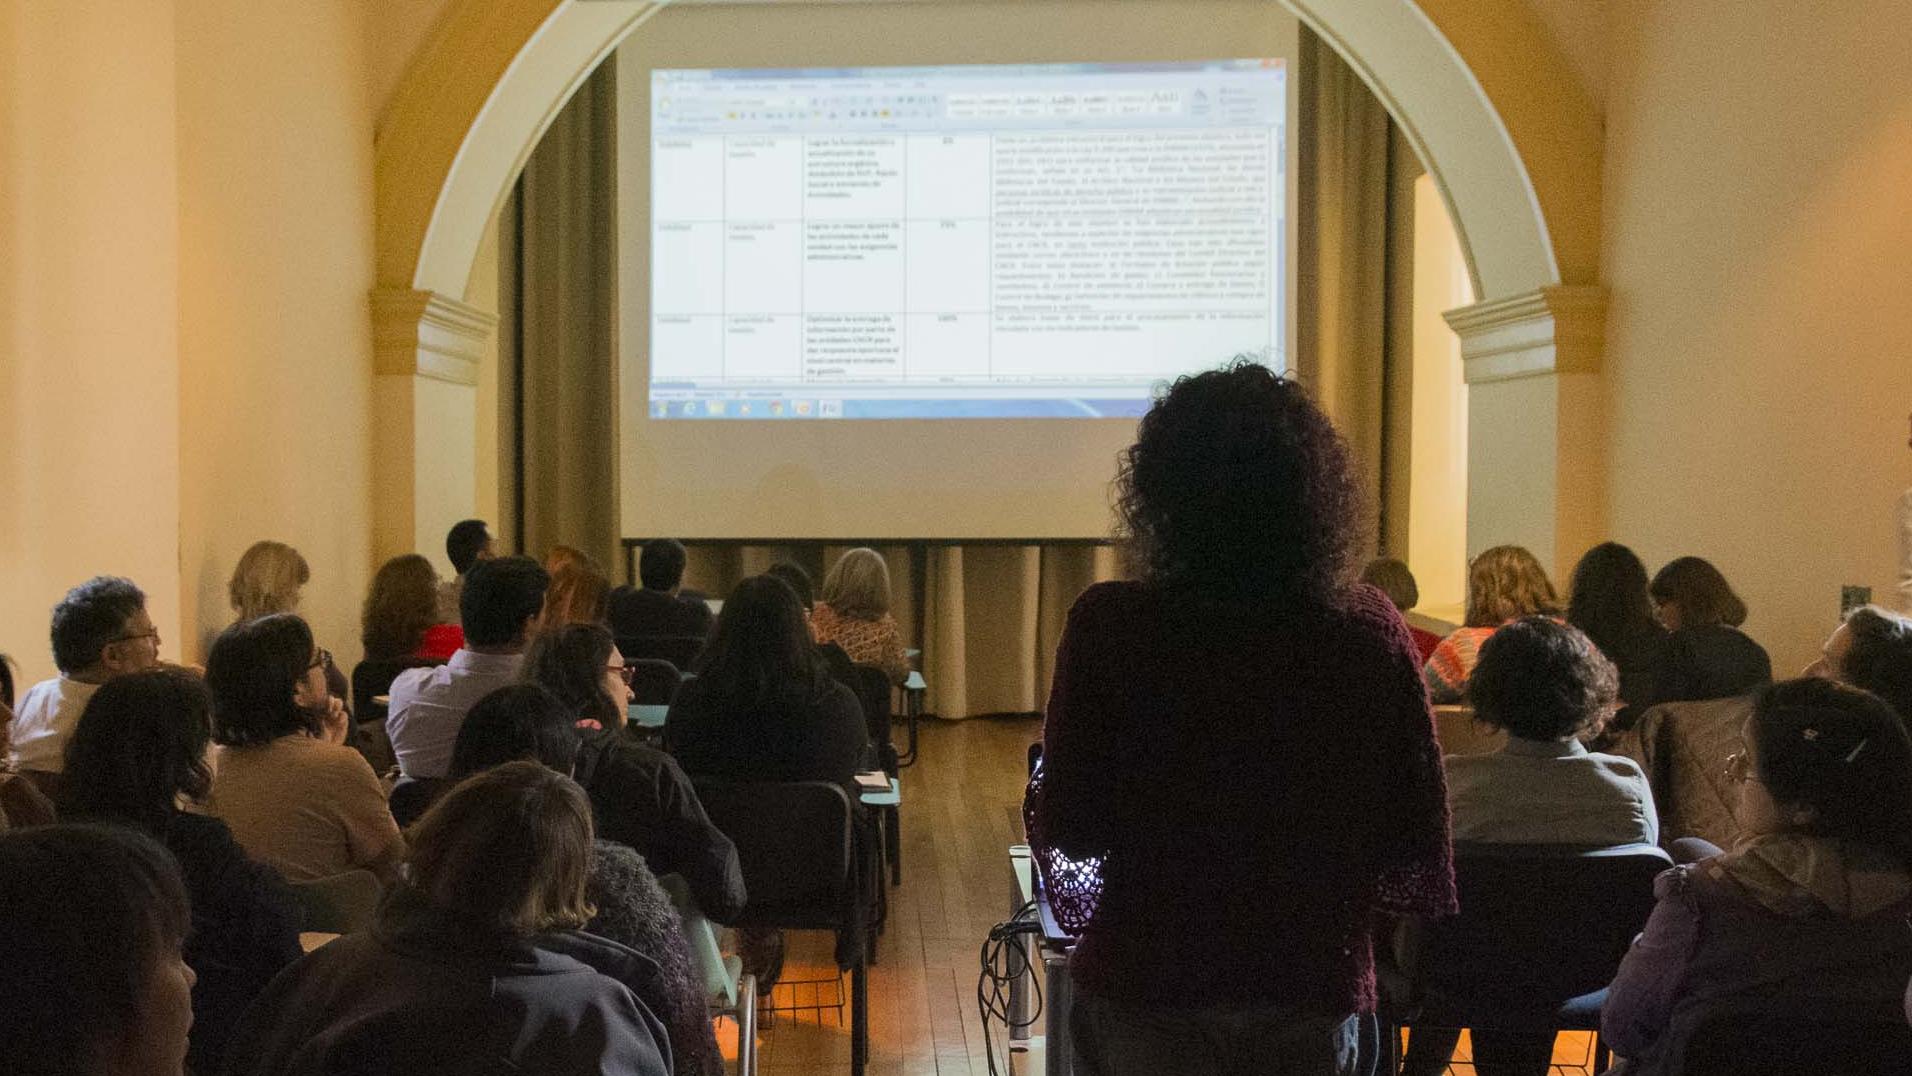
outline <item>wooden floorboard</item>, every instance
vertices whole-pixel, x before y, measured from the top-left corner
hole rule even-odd
[[[870,969],[870,1076],[988,1076],[984,1034],[976,1003],[980,947],[990,928],[1008,914],[1008,846],[1023,842],[1020,808],[1028,745],[1041,734],[1036,718],[991,718],[957,722],[927,721],[922,729],[919,763],[903,771],[903,885],[890,889],[889,923],[880,943],[878,964]],[[848,978],[843,979],[841,1019],[835,1011],[767,1016],[760,1027],[759,1071],[766,1074],[848,1073],[849,1064]],[[791,932],[785,980],[828,979],[832,938],[823,933]],[[1556,1045],[1556,1075],[1587,1072],[1588,1035],[1563,1034]],[[1004,1073],[1005,1029],[990,1028],[999,1071]],[[1471,1075],[1468,1045],[1463,1039],[1452,1072]],[[787,1002],[792,989],[782,988],[775,1000]]]
[[[889,921],[879,944],[879,962],[870,969],[870,1076],[987,1076],[983,1032],[975,1001],[980,947],[990,927],[1007,915],[1008,846],[1021,842],[1020,806],[1028,745],[1040,735],[1036,718],[990,718],[959,722],[928,721],[921,729],[919,763],[902,771],[903,885],[889,889]],[[846,977],[841,1024],[834,1009],[818,1014],[776,1014],[761,1025],[759,1071],[768,1074],[848,1072],[849,1048]],[[827,978],[831,940],[827,933],[790,932],[785,979]],[[1000,1070],[1005,1033],[993,1028]],[[774,1000],[785,1003],[791,991],[780,988]]]

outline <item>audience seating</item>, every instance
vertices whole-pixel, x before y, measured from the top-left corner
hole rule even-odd
[[[382,897],[382,888],[377,876],[366,870],[358,869],[311,881],[288,883],[306,913],[303,931],[345,934],[369,927]]]
[[[1699,1015],[1683,1042],[1672,1043],[1674,1070],[1689,1076],[1795,1076],[1804,1072],[1818,1076],[1912,1076],[1912,1029],[1903,1022],[1830,1022],[1806,1020],[1784,1013],[1759,1013],[1723,1010]]]
[[[360,661],[353,669],[351,676],[352,710],[354,725],[350,745],[364,754],[376,773],[387,774],[397,765],[386,726],[387,706],[374,700],[388,694],[397,675],[409,669],[436,666],[444,663],[441,659],[408,658]]]
[[[840,969],[848,968],[851,979],[851,1072],[862,1075],[869,1056],[867,974],[873,881],[865,836],[845,790],[833,782],[750,782],[692,776],[699,798],[713,823],[737,845],[749,901],[731,926],[782,929],[830,930],[836,934],[835,960]]]
[[[627,656],[625,660],[632,669],[631,687],[634,694],[633,705],[668,706],[682,682],[682,675],[678,666],[669,661],[651,658],[632,659]]]
[[[738,1076],[753,1076],[756,1071],[756,977],[743,973],[740,957],[722,955],[715,929],[697,906],[683,877],[674,873],[659,876],[658,880],[677,910],[692,957],[694,971],[703,979],[712,1017],[731,1017],[738,1025]]]
[[[680,670],[691,669],[702,652],[706,640],[695,636],[630,635],[617,637],[616,642],[619,651],[628,662],[637,659],[649,659],[667,661]]]
[[[889,776],[896,777],[899,771],[897,752],[891,738],[892,686],[887,675],[879,666],[858,663],[852,667],[856,678],[853,686],[863,710],[869,739],[877,754],[877,763]]]
[[[1473,707],[1462,705],[1438,705],[1433,707],[1436,738],[1443,756],[1483,754],[1496,751],[1506,744],[1507,734],[1503,731],[1490,728],[1475,721]]]
[[[1732,848],[1740,833],[1734,815],[1739,789],[1725,774],[1727,757],[1741,749],[1741,731],[1751,711],[1751,697],[1724,699],[1665,703],[1645,710],[1633,728],[1616,735],[1603,749],[1632,758],[1640,764],[1652,789],[1663,834],[1698,837],[1722,848]]]
[[[1604,990],[1654,906],[1653,881],[1673,861],[1657,846],[1634,845],[1594,850],[1555,846],[1456,844],[1454,859],[1460,914],[1434,923],[1408,922],[1398,931],[1392,959],[1379,962],[1383,1056],[1397,1071],[1401,1027],[1412,1026],[1539,1032],[1597,1029]],[[1594,1072],[1605,1069],[1606,1048],[1597,1045]]]

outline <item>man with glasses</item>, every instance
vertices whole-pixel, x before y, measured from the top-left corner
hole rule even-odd
[[[161,639],[146,609],[144,593],[128,579],[100,575],[71,589],[52,612],[51,636],[53,656],[61,675],[34,685],[22,698],[12,725],[11,763],[52,796],[64,767],[65,746],[88,702],[101,684],[117,677],[144,671],[157,665]]]

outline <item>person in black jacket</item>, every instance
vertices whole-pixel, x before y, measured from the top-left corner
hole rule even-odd
[[[1669,659],[1660,690],[1660,701],[1707,700],[1745,695],[1771,682],[1771,661],[1763,647],[1738,629],[1748,616],[1748,609],[1716,567],[1699,557],[1682,557],[1668,563],[1653,578],[1648,588],[1658,617],[1669,632]]]
[[[826,780],[843,784],[856,799],[854,776],[866,759],[869,743],[856,694],[831,677],[815,649],[796,593],[780,579],[759,575],[742,581],[727,599],[710,642],[699,661],[696,677],[683,685],[666,716],[665,745],[689,774],[764,781]]]
[[[251,1000],[280,970],[300,957],[301,908],[281,876],[269,866],[249,860],[222,820],[179,810],[178,799],[196,800],[206,793],[212,777],[205,759],[210,738],[210,695],[197,677],[179,669],[135,673],[103,684],[88,703],[67,746],[60,805],[62,818],[123,825],[159,840],[177,860],[190,899],[192,930],[183,949],[186,962],[198,977],[192,992],[194,1020],[190,1035],[190,1071],[216,1072],[231,1030]]]
[[[712,626],[712,614],[704,601],[680,593],[688,555],[682,544],[673,539],[661,538],[645,542],[640,550],[638,570],[641,587],[620,586],[613,591],[609,601],[608,618],[613,631],[620,637],[635,636],[704,637]]]
[[[668,754],[633,740],[626,732],[630,691],[619,675],[622,661],[604,627],[578,624],[555,629],[535,639],[525,658],[524,678],[551,691],[579,726],[579,739],[570,773],[590,795],[600,836],[635,848],[657,875],[680,874],[704,915],[717,922],[729,922],[744,904],[743,878],[734,844],[710,822],[688,777]],[[527,704],[521,696],[511,696],[511,705],[522,708]]]
[[[592,916],[586,889],[593,834],[589,802],[577,784],[533,760],[498,766],[461,783],[439,800],[412,831],[407,882],[388,895],[371,930],[350,934],[309,954],[275,979],[249,1010],[229,1045],[225,1072],[232,1076],[331,1073],[379,1076],[522,1072],[551,1076],[667,1076],[673,1068],[665,1030],[641,998],[661,990],[662,972],[650,957],[581,930]]]

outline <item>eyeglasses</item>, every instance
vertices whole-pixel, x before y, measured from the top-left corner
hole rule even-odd
[[[308,671],[315,668],[330,667],[332,663],[332,655],[325,648],[318,648],[312,661],[307,667]]]
[[[126,635],[109,640],[109,644],[132,641],[151,638],[157,647],[159,640],[159,634],[156,628],[148,632]]]
[[[627,688],[631,686],[634,679],[635,667],[627,665],[606,665],[606,671],[617,674]]]

